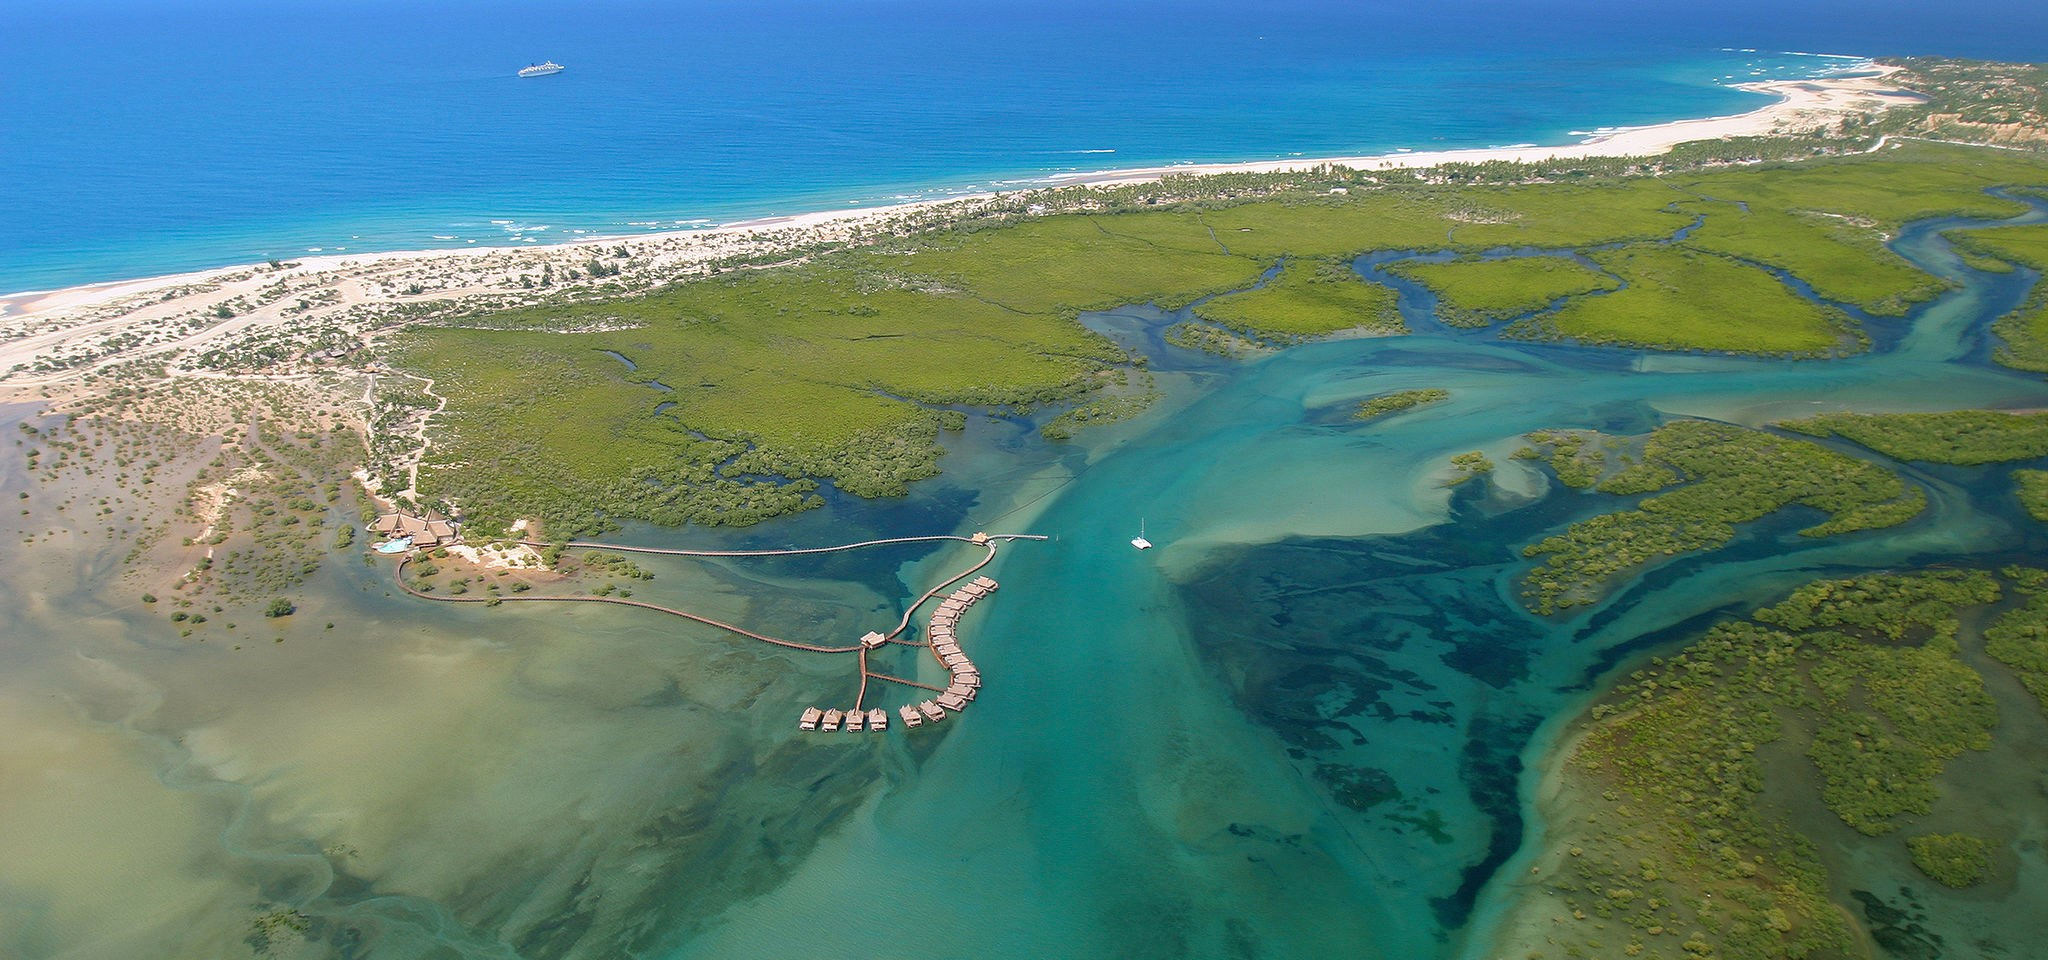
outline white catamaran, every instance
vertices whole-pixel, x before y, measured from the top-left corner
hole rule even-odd
[[[1141,517],[1141,530],[1139,536],[1131,540],[1131,544],[1138,550],[1146,550],[1151,549],[1153,545],[1144,535],[1144,521]]]

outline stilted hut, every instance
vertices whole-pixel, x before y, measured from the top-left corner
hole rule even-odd
[[[825,731],[839,731],[844,714],[840,709],[827,709],[824,714],[821,727]]]
[[[815,731],[823,715],[822,711],[815,707],[805,708],[801,716],[799,724],[800,729],[806,731]]]
[[[878,708],[872,708],[867,711],[868,726],[870,730],[879,731],[886,730],[888,726],[888,715],[885,710]]]

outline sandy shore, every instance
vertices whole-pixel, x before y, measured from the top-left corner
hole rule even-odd
[[[560,279],[595,256],[615,259],[630,287],[687,277],[715,261],[859,239],[989,201],[999,194],[980,194],[895,205],[770,217],[697,230],[581,239],[559,244],[310,256],[276,267],[249,265],[0,296],[0,389],[51,385],[118,361],[278,342],[300,344],[372,336],[409,305],[512,307],[595,283],[561,282],[539,289],[533,283],[544,268]],[[1170,175],[1292,171],[1333,164],[1371,171],[1493,161],[1525,162],[1598,156],[1653,156],[1690,141],[1796,132],[1825,126],[1846,115],[1874,112],[1915,98],[1891,87],[1886,78],[1895,68],[1877,68],[1866,75],[1737,85],[1741,89],[1778,96],[1779,102],[1742,114],[1604,131],[1579,143],[1139,168],[1047,177],[1033,188],[1141,183]]]

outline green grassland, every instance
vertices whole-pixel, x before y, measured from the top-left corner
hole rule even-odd
[[[1815,436],[1839,436],[1896,459],[1965,465],[2035,459],[2048,455],[2048,413],[2014,414],[1993,411],[1967,410],[1936,413],[1900,414],[1829,414],[1783,423],[1782,427]]]
[[[1389,266],[1387,271],[1426,286],[1439,297],[1439,316],[1447,324],[1466,327],[1481,327],[1543,308],[1564,297],[1617,289],[1621,284],[1616,278],[1564,257],[1536,256],[1492,260],[1464,259],[1446,262],[1402,261]]]
[[[2025,205],[1986,194],[1987,188],[2040,178],[2039,159],[1990,151],[1962,151],[1916,144],[1882,154],[1772,170],[1766,176],[1752,170],[1717,173],[1681,180],[1685,189],[1722,203],[1691,208],[1707,215],[1705,223],[1686,241],[1689,245],[1778,267],[1811,285],[1821,296],[1881,314],[1896,314],[1944,289],[1942,281],[1921,272],[1881,246],[1906,222],[1939,215],[1983,217],[2013,216],[2024,211]]]
[[[1948,287],[1941,279],[1925,273],[1883,245],[1872,221],[1833,213],[1754,207],[1745,209],[1715,209],[1685,243],[1689,247],[1783,268],[1812,283],[1816,294],[1831,301],[1852,304],[1878,315],[1902,315],[1915,303],[1928,300]]]
[[[564,533],[590,529],[601,516],[671,523],[746,523],[816,503],[808,487],[783,484],[823,477],[860,496],[893,495],[936,471],[938,431],[959,416],[932,408],[934,404],[1031,405],[1078,396],[1123,357],[1113,345],[1060,316],[1017,313],[968,296],[907,290],[849,270],[750,271],[625,301],[499,314],[488,328],[431,328],[415,331],[396,346],[400,363],[434,378],[449,402],[442,438],[422,480],[432,491],[458,499],[473,519],[504,521],[533,512]],[[552,331],[596,325],[630,328],[583,334]],[[604,350],[630,357],[639,368],[631,371]]]
[[[1359,420],[1372,420],[1417,407],[1442,401],[1450,396],[1449,391],[1441,388],[1426,388],[1400,391],[1374,396],[1361,403],[1353,418]]]
[[[927,277],[1015,311],[1047,315],[1151,301],[1173,308],[1203,296],[1251,286],[1277,258],[1228,254],[1197,218],[1179,213],[1111,216],[1063,216],[1029,220],[1005,228],[935,236],[912,253],[878,258],[879,267]]]
[[[1795,503],[1828,512],[1829,520],[1801,531],[1802,536],[1820,537],[1897,525],[1924,509],[1924,494],[1884,468],[1805,441],[1705,421],[1678,421],[1659,428],[1644,440],[1639,460],[1599,482],[1599,491],[1619,496],[1669,490],[1639,502],[1635,509],[1593,516],[1524,549],[1524,556],[1547,558],[1524,580],[1523,599],[1533,611],[1544,614],[1597,601],[1614,579],[1651,561],[1681,553],[1716,549],[1733,539],[1736,524],[1751,522]]]
[[[1995,357],[2000,363],[2019,369],[2048,373],[2048,286],[2037,283],[2026,303],[1995,323],[1994,330],[2004,342]],[[1960,252],[1973,259],[2022,265],[2039,272],[2048,272],[2048,225],[2028,225],[1949,232],[1949,237]]]
[[[815,254],[780,266],[727,272],[629,299],[531,308],[410,327],[390,352],[401,367],[434,379],[449,408],[437,420],[422,492],[459,501],[474,521],[538,515],[566,533],[630,517],[666,523],[745,523],[816,504],[817,481],[865,496],[890,496],[938,470],[939,438],[965,407],[1006,408],[1075,402],[1129,380],[1128,357],[1075,321],[1078,311],[1143,301],[1177,308],[1216,295],[1203,311],[1250,340],[1289,341],[1359,326],[1395,330],[1386,289],[1335,274],[1333,259],[1384,249],[1472,253],[1509,246],[1564,251],[1625,242],[1591,255],[1626,286],[1589,272],[1523,260],[1408,268],[1472,311],[1506,310],[1563,292],[1565,306],[1513,334],[1662,349],[1707,349],[1778,355],[1828,355],[1859,347],[1861,334],[1842,313],[1806,301],[1749,260],[1776,265],[1836,299],[1886,310],[1939,288],[1880,245],[1906,219],[1940,213],[1995,215],[2018,208],[1983,191],[1994,184],[2048,184],[2048,166],[2026,155],[1915,145],[1867,156],[1590,182],[1465,184],[1391,181],[1345,193],[1281,191],[1252,200],[1213,197],[1156,205],[1157,195],[1112,190],[1090,195],[1099,212],[1032,216],[999,212],[855,250]],[[1706,223],[1691,241],[1656,244],[1699,217]],[[1257,185],[1257,178],[1223,177],[1216,191]],[[1287,261],[1277,281],[1249,293],[1263,273]],[[598,351],[615,350],[640,365],[632,372]],[[1060,429],[1117,418],[1089,414]]]
[[[1196,305],[1195,315],[1243,334],[1276,342],[1295,342],[1346,331],[1388,334],[1408,332],[1396,308],[1397,295],[1391,288],[1365,280],[1345,265],[1329,261],[1292,260],[1275,278],[1256,289],[1228,294]]]
[[[1999,583],[1981,571],[1946,571],[1816,582],[1747,620],[1722,623],[1674,657],[1655,659],[1596,705],[1564,767],[1566,789],[1585,804],[1553,830],[1566,855],[1545,886],[1571,917],[1604,919],[1603,930],[1563,921],[1553,939],[1569,955],[1712,956],[1727,960],[1844,955],[1854,947],[1845,912],[1829,901],[1827,874],[1810,841],[1791,830],[1778,803],[1819,803],[1868,836],[1881,837],[1943,802],[1937,779],[1951,757],[1988,747],[1996,715],[1981,678],[1956,655],[1960,612],[1997,600]],[[1786,746],[1802,748],[1812,763],[1813,780],[1762,758]],[[1934,843],[1917,837],[1902,843],[1970,860],[1968,844]]]
[[[1765,271],[1728,258],[1665,245],[1640,244],[1589,254],[1597,264],[1623,279],[1625,287],[1609,294],[1573,299],[1555,313],[1523,320],[1507,328],[1510,335],[1532,338],[1562,337],[1593,344],[1668,349],[1694,349],[1797,356],[1827,355],[1860,344],[1847,315],[1805,300]]]
[[[1674,202],[1691,198],[1653,179],[1610,181],[1599,186],[1571,185],[1452,186],[1420,185],[1352,194],[1239,205],[1203,211],[1200,218],[1233,253],[1256,257],[1342,258],[1379,250],[1451,250],[1471,252],[1506,246],[1569,248],[1621,240],[1645,240],[1668,236],[1691,220],[1669,208]]]

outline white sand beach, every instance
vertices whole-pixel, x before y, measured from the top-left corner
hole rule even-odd
[[[992,193],[892,205],[772,217],[689,231],[585,238],[559,244],[309,256],[276,266],[246,265],[0,296],[0,392],[47,388],[121,361],[179,355],[229,344],[308,342],[316,333],[368,338],[424,305],[508,307],[540,301],[548,295],[597,285],[588,278],[535,289],[534,280],[544,268],[560,279],[600,255],[624,270],[610,281],[634,290],[691,276],[714,262],[878,236],[1004,196]],[[1191,164],[1051,176],[1026,189],[1145,182],[1172,175],[1291,171],[1335,164],[1361,170],[1420,168],[1452,163],[1523,162],[1598,156],[1654,156],[1689,141],[1807,131],[1917,99],[1886,81],[1895,68],[1875,67],[1861,75],[1746,84],[1737,88],[1777,96],[1779,101],[1747,113],[1604,131],[1576,144],[1412,152],[1235,163]]]

